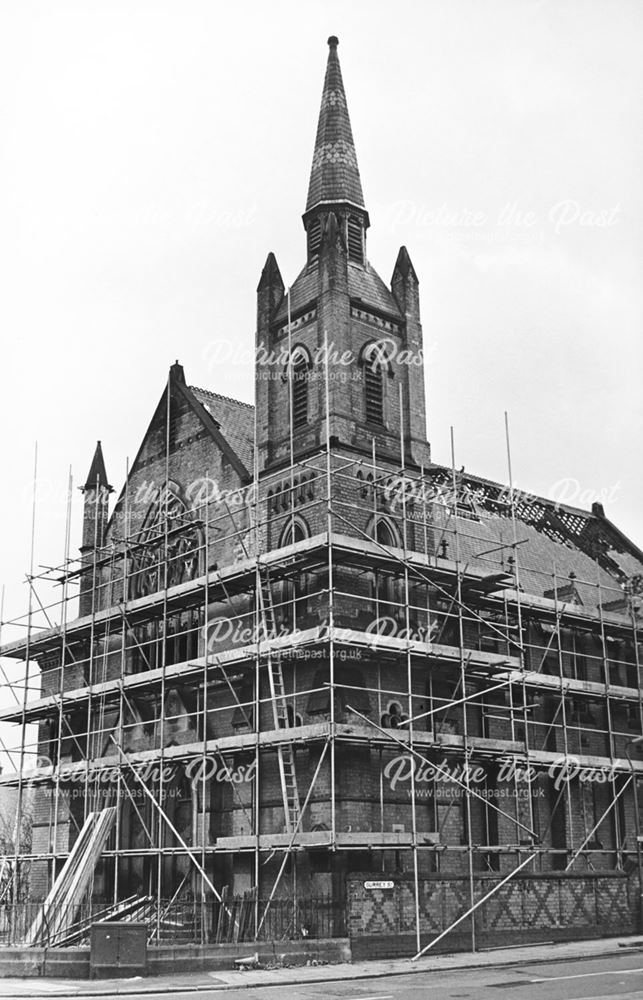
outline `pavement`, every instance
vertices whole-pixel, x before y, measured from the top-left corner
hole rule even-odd
[[[67,980],[46,978],[0,979],[0,997],[91,997],[144,996],[148,994],[243,989],[370,979],[432,971],[441,972],[457,969],[477,969],[539,963],[563,962],[596,958],[623,953],[625,949],[643,951],[643,938],[639,936],[531,945],[432,956],[428,954],[414,963],[410,958],[336,964],[241,971],[232,969],[157,977],[99,980]]]

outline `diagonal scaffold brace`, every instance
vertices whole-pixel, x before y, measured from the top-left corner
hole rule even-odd
[[[226,906],[220,894],[201,865],[196,855],[188,845],[148,788],[136,769],[129,760],[127,756],[111,734],[110,738],[116,747],[122,759],[128,766],[146,794],[169,829],[176,838],[192,862],[204,881],[219,903],[223,905],[228,916],[234,921],[235,927],[238,927],[238,921]]]

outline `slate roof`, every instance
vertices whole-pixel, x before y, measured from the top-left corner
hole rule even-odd
[[[350,298],[376,310],[401,319],[402,317],[392,292],[369,263],[363,266],[356,264],[348,263],[348,286]],[[315,301],[318,289],[318,272],[316,266],[310,267],[306,266],[299,274],[290,290],[291,304],[291,312],[293,316]],[[287,298],[285,295],[275,314],[275,322],[281,323],[287,320]]]
[[[348,263],[348,278],[349,292],[351,299],[361,299],[364,304],[401,318],[401,314],[394,297],[390,290],[369,262],[363,267]]]
[[[299,274],[290,289],[291,316],[302,310],[304,306],[314,302],[317,296],[318,286],[318,274],[316,266],[310,269],[306,265]],[[287,295],[284,296],[275,314],[275,321],[280,323],[286,320],[288,311],[287,300]]]
[[[101,441],[98,441],[87,478],[87,480],[83,489],[88,490],[95,489],[96,485],[105,487],[111,491],[111,487],[108,482],[102,449]]]
[[[515,503],[515,540],[521,543],[517,548],[520,586],[525,593],[542,596],[556,588],[559,594],[570,580],[583,605],[592,608],[603,607],[624,597],[623,586],[634,577],[643,574],[643,554],[602,514],[586,511],[522,492]],[[457,519],[459,556],[463,563],[492,571],[509,567],[514,531],[507,487],[472,475],[457,473],[458,513]],[[449,557],[454,559],[454,517],[447,505],[433,504],[438,551],[442,528],[449,545]],[[447,496],[452,496],[452,469],[435,465],[428,473],[435,485],[443,487]]]
[[[338,39],[333,36],[328,41],[330,48],[323,90],[306,207],[307,212],[322,202],[348,201],[364,208],[364,200],[339,60],[337,52]]]
[[[221,431],[228,443],[251,473],[253,468],[254,434],[254,406],[195,386],[188,386],[189,390],[193,395],[209,412],[219,425]]]
[[[443,490],[448,499],[445,504],[435,503],[432,508],[436,550],[440,549],[441,538],[448,539],[448,557],[455,558],[453,529],[457,520],[459,556],[463,563],[492,572],[501,569],[509,571],[514,539],[520,543],[517,548],[520,585],[522,592],[543,597],[556,589],[562,601],[568,587],[572,586],[583,606],[590,608],[614,606],[622,600],[623,610],[612,607],[609,613],[629,618],[625,605],[624,587],[634,578],[643,576],[643,554],[601,513],[587,511],[521,492],[515,502],[515,537],[507,486],[469,474],[456,473],[458,513],[454,515],[452,502],[452,469],[434,464],[426,473],[436,492]],[[253,467],[254,406],[190,385],[189,390],[217,422],[224,437],[250,471]]]
[[[520,492],[514,504],[516,540],[522,543],[517,547],[521,589],[526,593],[542,596],[556,587],[560,594],[570,578],[582,604],[587,607],[607,606],[624,597],[623,585],[634,578],[643,576],[643,554],[604,515],[557,503],[548,499]],[[459,552],[462,562],[490,571],[509,567],[514,531],[507,486],[471,474],[456,473],[458,512],[454,517],[452,502],[452,469],[434,464],[426,473],[433,485],[435,497],[441,489],[448,499],[445,504],[432,504],[436,550],[442,537],[448,540],[450,558],[454,557],[454,525],[457,518]],[[252,405],[191,385],[189,390],[198,402],[206,407],[230,446],[249,470],[253,470],[254,409]]]

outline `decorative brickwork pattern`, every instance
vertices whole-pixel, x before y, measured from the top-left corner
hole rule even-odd
[[[636,885],[621,873],[608,876],[562,876],[518,877],[504,886],[475,912],[476,927],[481,933],[500,934],[539,931],[574,933],[579,937],[601,933],[633,932],[635,923]],[[394,888],[367,889],[364,883],[375,876],[369,874],[359,878],[352,876],[347,883],[348,929],[351,938],[412,934],[415,929],[415,894],[413,881],[406,878],[393,878]],[[423,935],[438,935],[452,924],[470,908],[469,881],[464,878],[438,878],[419,880],[420,929]],[[480,899],[493,888],[495,879],[485,877],[475,879],[475,900]],[[461,934],[471,923],[467,920],[457,928]]]

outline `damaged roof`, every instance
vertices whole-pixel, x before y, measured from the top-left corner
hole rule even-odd
[[[188,389],[196,399],[210,414],[217,423],[222,434],[248,470],[252,471],[253,465],[254,439],[254,406],[195,386],[187,386]]]
[[[513,512],[509,487],[470,474],[456,473],[454,489],[452,469],[442,466],[434,466],[426,473],[432,484],[429,497],[439,500],[432,505],[436,530],[435,547],[438,552],[443,539],[447,541],[449,558],[455,558],[453,529],[457,520],[459,559],[472,566],[512,569],[511,557],[517,559],[519,588],[526,593],[567,601],[571,593],[575,601],[585,606],[629,614],[627,597],[643,580],[643,553],[607,519],[600,504],[586,511],[520,491],[514,491]]]

